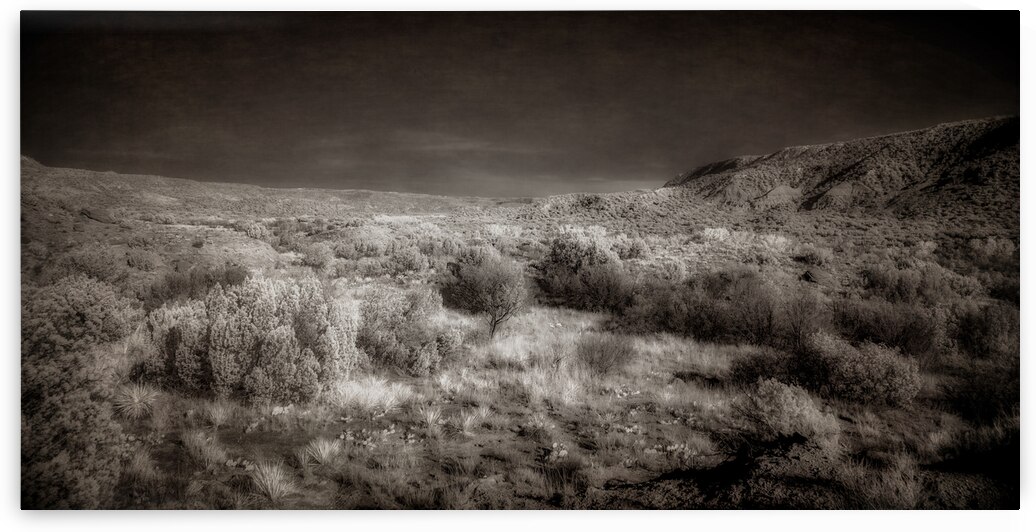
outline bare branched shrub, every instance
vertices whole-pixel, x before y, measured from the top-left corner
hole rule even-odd
[[[576,359],[581,363],[594,375],[602,376],[621,369],[633,359],[636,353],[632,338],[626,335],[607,333],[593,333],[584,336],[580,339],[575,351]]]
[[[444,301],[452,306],[484,315],[490,330],[490,338],[494,336],[499,325],[516,315],[524,306],[527,295],[524,277],[521,267],[515,263],[502,258],[494,252],[470,253],[458,258],[458,262],[450,264],[450,272],[441,289]]]

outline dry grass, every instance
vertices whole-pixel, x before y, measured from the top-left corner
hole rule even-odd
[[[346,410],[355,410],[364,415],[371,416],[392,412],[415,398],[413,392],[408,386],[398,383],[389,383],[386,379],[375,376],[368,376],[358,381],[351,380],[340,382],[333,393],[331,400],[336,407]]]
[[[203,410],[206,419],[214,429],[218,429],[226,423],[232,417],[236,407],[231,403],[222,399],[221,401],[208,402],[204,405]]]
[[[226,451],[219,443],[214,435],[208,435],[202,431],[198,430],[189,430],[183,434],[181,438],[184,448],[190,457],[198,463],[207,467],[212,467],[223,464],[227,459],[227,455]]]
[[[921,501],[923,487],[916,459],[906,454],[898,454],[885,469],[873,469],[863,464],[851,460],[841,465],[836,475],[847,491],[847,502],[851,508],[868,509],[916,509]]]
[[[136,484],[148,486],[157,483],[161,478],[161,473],[151,455],[149,450],[145,448],[140,448],[132,452],[127,464],[124,469],[124,474]]]

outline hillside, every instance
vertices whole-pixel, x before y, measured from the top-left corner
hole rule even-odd
[[[790,147],[762,156],[743,156],[705,165],[685,173],[666,183],[665,187],[680,187],[708,201],[728,206],[752,207],[757,209],[788,208],[795,210],[886,211],[902,216],[927,215],[940,216],[965,211],[984,216],[1007,216],[1016,221],[1019,206],[1019,120],[1016,116],[941,124],[925,129],[835,143]]]
[[[235,216],[248,218],[297,216],[326,218],[372,214],[442,214],[525,203],[529,200],[444,196],[363,190],[347,190],[270,188],[243,184],[202,182],[185,179],[146,175],[135,175],[45,166],[30,158],[22,156],[22,200],[34,198],[84,206],[100,211],[107,210],[117,217],[138,217],[143,214],[174,217]]]

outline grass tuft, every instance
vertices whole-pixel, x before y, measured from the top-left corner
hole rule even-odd
[[[341,451],[341,443],[338,439],[318,438],[311,441],[305,448],[308,456],[312,458],[317,464],[326,465],[331,463],[337,458]]]
[[[251,473],[251,478],[257,492],[271,501],[276,502],[283,499],[295,492],[295,486],[289,475],[280,462],[263,460],[256,463],[255,468]]]

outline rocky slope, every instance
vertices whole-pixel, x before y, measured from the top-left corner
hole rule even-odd
[[[719,204],[764,209],[778,207],[799,210],[886,210],[901,215],[943,215],[965,210],[990,216],[1009,214],[1017,217],[1019,203],[1019,120],[1016,116],[993,118],[943,124],[919,130],[829,144],[789,147],[765,156],[743,156],[699,167],[666,183],[666,187],[681,187],[697,196]]]

